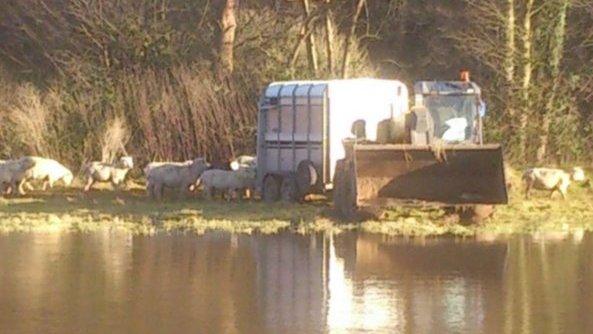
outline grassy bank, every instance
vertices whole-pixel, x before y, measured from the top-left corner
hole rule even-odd
[[[354,229],[381,234],[417,236],[448,235],[464,236],[548,232],[574,232],[593,229],[593,192],[589,186],[573,186],[569,192],[569,200],[550,199],[545,192],[537,192],[531,200],[523,200],[522,193],[511,192],[510,205],[500,206],[492,218],[478,225],[466,225],[451,219],[440,209],[424,210],[405,208],[389,208],[381,219],[352,224],[344,224],[333,217],[330,204],[321,198],[304,204],[293,204],[279,203],[271,205],[256,201],[248,201],[227,203],[220,200],[208,201],[197,198],[182,200],[169,199],[162,202],[148,200],[139,186],[119,194],[107,189],[96,190],[89,194],[82,194],[79,188],[67,189],[55,189],[50,193],[34,192],[22,198],[0,198],[0,231],[6,233],[21,231],[90,231],[104,228],[121,229],[138,234],[151,234],[160,231],[185,231],[199,234],[211,230],[217,230],[238,233],[273,233],[289,229],[300,233]]]

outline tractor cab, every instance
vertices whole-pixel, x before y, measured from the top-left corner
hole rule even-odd
[[[482,118],[485,113],[485,105],[481,98],[481,92],[479,86],[473,82],[469,81],[420,81],[415,84],[414,89],[416,107],[423,107],[427,109],[431,117],[434,128],[433,134],[435,139],[448,143],[465,143],[482,144],[483,140],[482,127]]]

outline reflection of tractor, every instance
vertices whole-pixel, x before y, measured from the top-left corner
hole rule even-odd
[[[334,201],[337,210],[346,216],[352,216],[359,207],[399,204],[430,203],[442,205],[485,209],[483,205],[506,204],[507,198],[500,145],[482,144],[482,119],[484,108],[478,85],[468,81],[452,82],[420,82],[415,85],[415,105],[408,113],[408,95],[406,86],[398,81],[370,79],[355,79],[309,82],[288,82],[274,83],[268,86],[260,103],[258,142],[258,183],[265,201],[273,201],[279,199],[296,200],[305,195],[334,188]]]

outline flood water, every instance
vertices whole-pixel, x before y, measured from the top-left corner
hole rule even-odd
[[[0,333],[349,333],[353,332],[422,333],[593,333],[593,235],[561,236],[545,241],[532,237],[514,237],[503,241],[487,242],[446,239],[416,240],[351,233],[336,235],[301,236],[296,234],[233,236],[224,234],[135,236],[107,231],[89,234],[65,233],[31,234],[12,234],[0,236]]]

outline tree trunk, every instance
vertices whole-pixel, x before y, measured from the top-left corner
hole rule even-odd
[[[306,46],[307,50],[309,67],[313,74],[317,77],[318,71],[318,64],[316,47],[314,33],[314,28],[311,27],[307,35],[306,40]],[[305,17],[305,21],[308,21],[311,15],[309,0],[302,0],[302,3]]]
[[[562,0],[557,15],[558,20],[554,28],[553,36],[552,36],[550,48],[551,53],[550,58],[550,72],[551,78],[554,82],[546,104],[546,108],[543,112],[542,127],[539,139],[539,145],[536,158],[538,162],[543,162],[548,152],[549,134],[551,119],[553,114],[553,110],[556,106],[557,91],[559,86],[558,82],[560,74],[560,67],[563,55],[564,46],[566,31],[566,18],[569,4],[569,0]]]
[[[307,28],[308,22],[304,21],[302,26],[300,30],[299,29],[299,34],[296,45],[293,49],[289,62],[289,66],[292,70],[298,58],[300,48],[303,43],[307,38],[307,34],[308,34]]]
[[[548,108],[554,105],[551,97],[547,105],[546,110],[544,110],[544,114],[542,116],[542,128],[539,137],[539,146],[537,150],[536,157],[536,161],[541,164],[545,159],[547,153],[547,149],[549,137],[550,119],[550,113]]]
[[[292,51],[288,64],[291,70],[293,69],[296,62],[298,58],[300,49],[302,44],[307,40],[307,45],[309,41],[308,37],[311,32],[309,25],[313,22],[313,17],[307,15],[307,11],[305,9],[304,14],[304,18],[298,37],[297,42]],[[304,2],[309,2],[305,0],[301,0],[303,1],[304,8],[305,6]],[[306,6],[308,7],[308,3]]]
[[[505,77],[507,88],[507,105],[508,115],[512,123],[514,117],[514,111],[512,101],[515,71],[515,55],[516,51],[515,40],[515,5],[514,0],[507,0],[507,6],[506,39],[506,51],[504,63],[505,73]]]
[[[365,4],[365,0],[358,0],[357,3],[355,12],[352,18],[351,24],[346,36],[343,55],[342,64],[341,74],[342,78],[348,78],[348,68],[349,64],[350,48],[352,41],[353,36],[354,36],[359,17]]]
[[[226,76],[232,73],[234,68],[233,57],[233,52],[235,36],[236,24],[235,12],[236,4],[236,0],[226,0],[221,16],[221,30],[219,52],[219,75],[222,77]]]
[[[330,4],[330,0],[325,0],[326,7],[325,18],[326,42],[327,64],[327,71],[330,76],[334,75],[333,74],[334,64],[333,65],[334,60],[333,49],[333,31],[332,14]]]
[[[524,20],[523,25],[523,34],[522,38],[523,42],[523,52],[522,59],[523,69],[522,92],[522,109],[519,124],[519,147],[520,159],[525,159],[527,151],[527,125],[531,108],[530,93],[532,73],[532,39],[533,35],[531,21],[533,13],[533,8],[534,0],[527,0]]]

